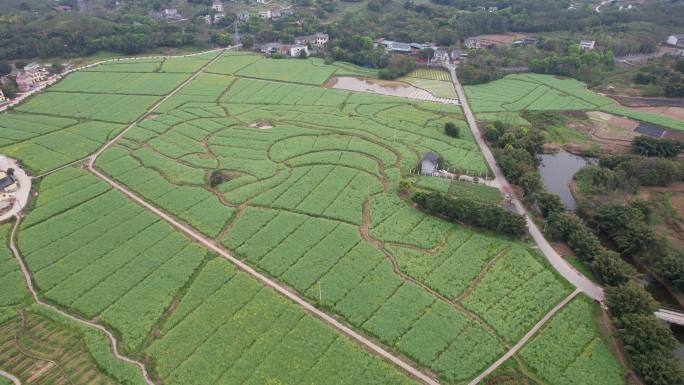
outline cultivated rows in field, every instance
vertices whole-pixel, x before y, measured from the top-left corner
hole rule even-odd
[[[445,70],[437,69],[425,69],[421,68],[413,71],[406,76],[409,77],[423,79],[434,80],[450,82],[452,80],[449,72]]]
[[[525,124],[524,119],[513,113],[525,110],[600,110],[648,122],[678,130],[684,130],[684,123],[679,120],[655,114],[637,111],[617,106],[613,100],[588,90],[585,84],[573,79],[563,79],[550,75],[528,74],[511,74],[502,79],[484,84],[464,87],[472,110],[480,120],[501,120],[516,123]]]
[[[598,109],[603,105],[611,104],[611,100],[588,91],[583,83],[570,79],[560,79],[550,75],[516,74],[507,76],[503,79],[476,86],[466,86],[465,90],[474,113],[506,111],[537,110],[587,110]]]
[[[0,248],[0,324],[16,315],[14,307],[25,301],[28,293],[25,287],[24,278],[15,259],[7,247],[3,244]],[[0,236],[2,240],[7,239],[10,229],[10,225],[4,225],[0,227]]]
[[[503,199],[501,192],[496,188],[468,181],[455,180],[451,179],[432,176],[416,176],[413,180],[416,187],[423,189],[441,192],[456,197],[467,197],[484,203],[497,204],[501,203]]]
[[[118,384],[115,380],[101,373],[81,339],[78,333],[33,312],[24,312],[21,318],[15,318],[0,325],[0,369],[7,371],[18,377],[24,383],[54,385],[70,385],[75,384],[82,385],[95,384],[110,385]]]
[[[244,273],[239,273],[225,260],[208,258],[206,250],[182,236],[168,225],[129,200],[89,173],[75,168],[68,168],[45,178],[41,183],[37,205],[23,224],[20,235],[20,247],[38,288],[47,299],[88,318],[96,317],[119,333],[128,352],[143,352],[152,358],[155,371],[166,384],[234,383],[239,378],[242,383],[259,384],[269,381],[300,384],[303,379],[316,378],[322,384],[348,377],[350,383],[411,383],[398,370],[372,356],[270,289],[266,289]],[[170,306],[174,298],[180,300],[171,312]]]
[[[189,76],[218,53],[212,53],[190,57],[161,59],[139,59],[114,61],[71,74],[44,93],[34,97],[26,103],[16,108],[17,112],[0,114],[0,152],[20,160],[32,171],[38,174],[53,169],[91,154],[107,140],[122,130],[126,124],[135,120],[164,95],[168,94]]]
[[[444,121],[460,121],[460,117],[436,105],[300,85],[227,78],[222,84],[199,78],[159,108],[156,115],[132,128],[117,145],[105,152],[96,165],[150,201],[219,240],[228,250],[344,318],[351,324],[439,374],[447,383],[462,381],[473,377],[488,365],[568,292],[535,256],[509,241],[458,227],[415,210],[395,196],[402,171],[414,167],[421,152],[433,150],[457,165],[474,165],[482,159],[466,129],[462,139],[447,138],[442,129]],[[498,283],[502,263],[515,263],[520,259],[527,264],[519,279],[503,286]],[[208,186],[209,173],[219,169],[228,179],[214,188]],[[172,378],[187,378],[176,366],[166,369]],[[191,209],[204,201],[212,203],[205,210]],[[479,307],[470,298],[482,298],[485,303]],[[364,220],[364,201],[371,201]],[[198,364],[192,360],[187,370],[195,370]],[[400,271],[392,267],[395,254]],[[367,235],[362,229],[369,220]]]
[[[172,315],[162,324],[159,336],[146,351],[157,363],[156,372],[169,384],[261,384],[278,379],[278,383],[336,383],[345,384],[410,383],[386,363],[380,364],[359,348],[289,302],[264,288],[244,274],[238,273],[225,260],[213,259],[200,272]]]
[[[37,286],[47,299],[61,306],[75,310],[88,318],[97,317],[120,332],[127,349],[133,351],[140,348],[149,332],[170,302],[176,291],[184,286],[192,273],[202,261],[206,252],[177,233],[168,225],[108,188],[104,182],[77,169],[68,169],[45,181],[35,209],[22,226],[19,245]]]
[[[364,68],[348,63],[336,62],[331,65],[324,64],[323,60],[318,58],[310,58],[306,60],[287,60],[267,59],[260,55],[232,53],[228,53],[208,68],[208,72],[217,74],[234,75],[245,77],[280,81],[312,85],[322,85],[332,76],[356,76],[377,77],[378,70]]]
[[[612,355],[597,329],[592,314],[598,311],[592,308],[592,304],[584,297],[577,297],[567,307],[554,316],[541,332],[520,351],[519,355],[542,379],[554,385],[593,384],[619,385],[624,383],[624,375],[621,368]]]

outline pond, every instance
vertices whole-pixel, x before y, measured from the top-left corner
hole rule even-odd
[[[568,210],[574,211],[576,207],[576,202],[571,193],[569,185],[571,182],[575,173],[585,166],[596,163],[596,159],[580,157],[562,150],[554,154],[543,154],[540,156],[541,160],[539,170],[544,187],[550,192],[559,195],[561,200]]]

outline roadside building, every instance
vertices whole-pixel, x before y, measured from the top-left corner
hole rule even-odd
[[[439,64],[443,63],[448,64],[449,62],[449,55],[447,51],[443,49],[436,49],[433,56],[431,60],[433,64]]]
[[[464,40],[464,46],[469,49],[479,49],[482,47],[480,38],[475,37],[471,37]]]
[[[439,159],[438,155],[433,152],[427,152],[422,156],[421,163],[421,174],[427,175],[431,175],[437,172],[439,165]]]
[[[306,56],[310,55],[309,54],[308,48],[306,45],[290,44],[286,44],[278,43],[272,42],[274,43],[267,43],[262,45],[260,49],[261,52],[268,56],[278,53],[291,57],[300,57],[303,51]]]
[[[468,56],[467,52],[465,52],[459,49],[455,49],[453,50],[452,50],[450,55],[451,57],[451,61],[456,61],[465,60]]]
[[[3,172],[0,172],[0,191],[4,193],[10,193],[16,191],[18,187],[16,181],[13,176],[7,174]]]
[[[684,34],[674,34],[669,36],[666,42],[668,44],[672,46],[679,47],[684,47]]]
[[[329,40],[329,35],[321,32],[316,33],[311,35],[301,36],[295,37],[295,43],[299,45],[305,45],[309,44],[320,47],[325,45]]]
[[[581,40],[579,44],[579,45],[581,49],[586,51],[593,50],[595,47],[595,41],[591,40]]]
[[[31,88],[34,84],[33,78],[23,71],[21,71],[16,75],[15,80],[18,88],[20,92],[26,92],[31,89]]]

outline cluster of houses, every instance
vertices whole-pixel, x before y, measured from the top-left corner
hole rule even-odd
[[[15,70],[11,75],[15,76],[15,81],[20,92],[27,92],[33,87],[47,80],[49,74],[48,69],[44,66],[34,62],[27,65],[21,70]]]
[[[315,50],[319,50],[327,44],[329,40],[329,35],[321,32],[314,33],[316,34],[295,37],[295,44],[271,43],[267,43],[260,46],[261,52],[268,56],[275,54],[280,54],[291,57],[309,56],[309,48]]]
[[[449,54],[446,50],[431,44],[415,43],[408,43],[393,41],[381,38],[374,41],[374,47],[384,47],[387,52],[409,55],[414,55],[423,50],[429,49],[433,51],[432,55],[426,60],[434,64],[449,63]]]
[[[684,34],[673,34],[668,37],[666,41],[668,45],[674,46],[672,47],[684,48]]]
[[[205,22],[210,25],[216,23],[225,18],[225,14],[223,4],[220,0],[213,0],[212,5],[213,14],[208,14],[204,16]]]

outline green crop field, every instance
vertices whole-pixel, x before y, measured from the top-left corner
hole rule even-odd
[[[619,106],[611,99],[588,90],[585,84],[573,79],[556,77],[551,75],[529,74],[511,74],[502,79],[484,84],[464,87],[467,96],[471,107],[479,120],[501,120],[517,124],[525,124],[524,120],[515,113],[525,110],[536,111],[587,110],[599,110],[648,122],[677,130],[684,131],[684,124],[681,120],[646,112],[636,111]]]
[[[436,152],[451,168],[486,173],[486,164],[457,106],[318,87],[336,71],[357,71],[353,66],[326,65],[320,60],[278,60],[226,53],[147,115],[145,110],[162,96],[107,94],[154,76],[186,78],[212,55],[154,61],[118,61],[105,67],[134,66],[129,79],[123,71],[88,70],[85,75],[118,80],[82,106],[73,102],[80,91],[46,91],[13,112],[0,116],[0,144],[33,170],[46,171],[88,155],[131,122],[136,122],[96,160],[95,166],[136,195],[175,218],[262,273],[288,286],[295,293],[447,384],[466,384],[500,357],[571,290],[527,244],[449,222],[421,212],[399,197],[400,184],[426,151]],[[163,384],[399,384],[413,382],[396,367],[370,354],[355,342],[178,232],[154,213],[135,203],[94,175],[78,167],[68,167],[40,179],[37,198],[21,225],[17,243],[41,297],[63,309],[100,322],[115,333],[124,352],[142,360]],[[467,183],[417,177],[416,187],[478,197],[481,201],[496,204],[502,199],[498,189]],[[95,107],[102,96],[151,97],[149,104],[133,104],[126,117],[104,119]],[[104,373],[120,382],[124,374],[102,355],[102,340],[91,336],[85,344]],[[28,300],[24,293],[0,294],[0,312],[8,321]],[[0,257],[0,265],[12,279],[0,281],[10,289],[24,282],[10,256]],[[442,128],[447,121],[461,126],[461,138],[446,137]],[[530,355],[529,366],[541,373],[547,363],[537,355]],[[68,145],[80,137],[89,139],[77,151]],[[598,378],[597,367],[587,366],[586,378]],[[76,87],[84,77],[58,84]],[[152,72],[144,70],[149,63],[159,66]],[[63,155],[54,160],[45,149]],[[161,93],[162,82],[152,86]]]

